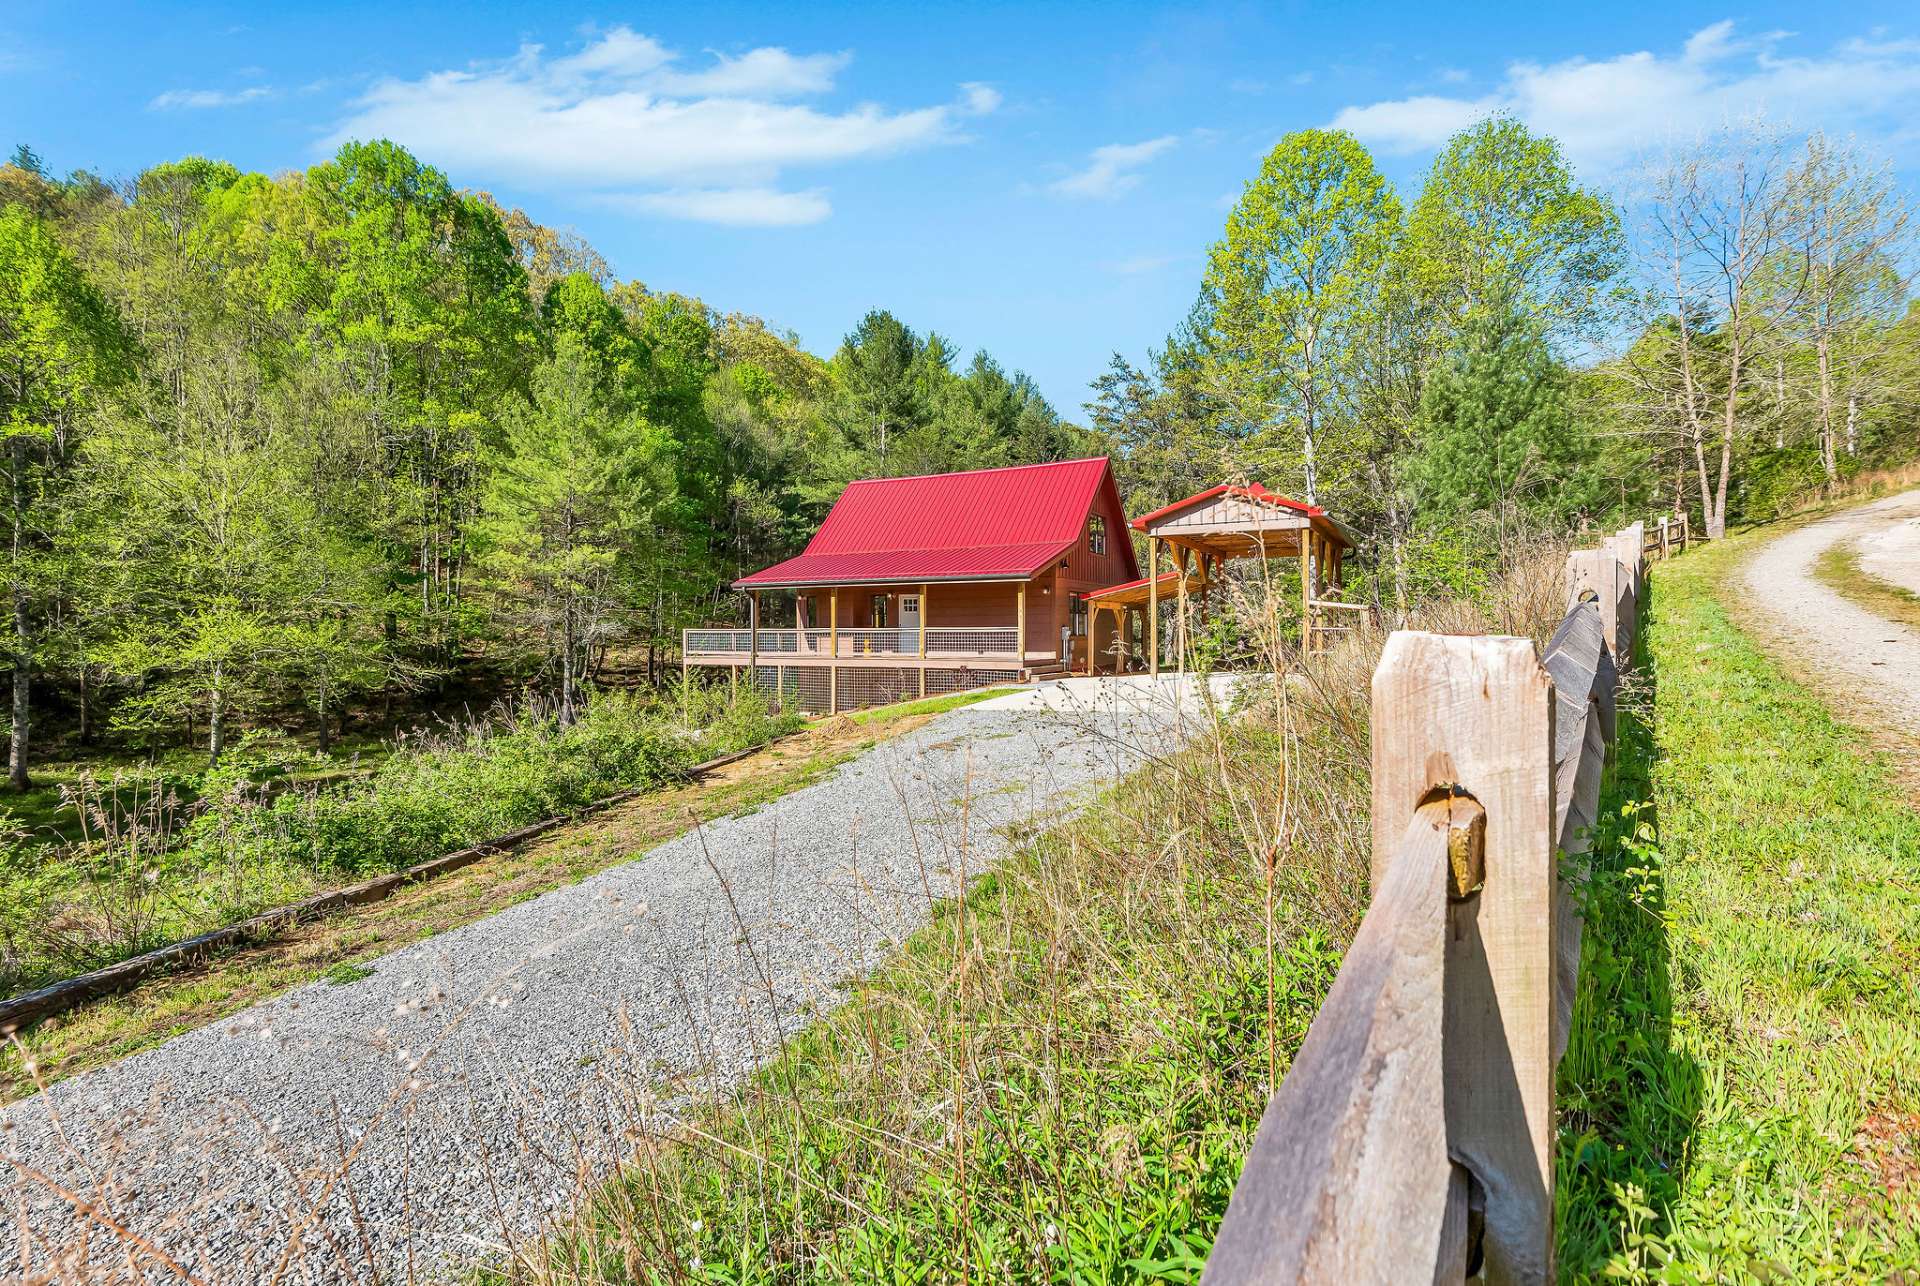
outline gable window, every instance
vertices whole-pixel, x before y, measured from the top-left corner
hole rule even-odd
[[[889,595],[883,594],[874,594],[871,599],[871,625],[875,628],[885,628],[888,623],[888,613]]]
[[[1091,515],[1088,521],[1088,548],[1093,555],[1104,555],[1106,551],[1106,530],[1104,517],[1100,515]]]

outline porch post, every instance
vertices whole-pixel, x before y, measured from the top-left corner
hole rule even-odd
[[[923,583],[920,587],[920,608],[918,616],[919,637],[918,642],[919,656],[924,660],[927,655],[927,619],[929,612],[928,586]],[[924,689],[924,676],[921,684]]]
[[[752,680],[757,682],[757,671],[758,633],[760,613],[760,594],[757,589],[750,592],[749,659]]]
[[[1149,562],[1148,568],[1149,602],[1147,632],[1150,676],[1155,678],[1159,675],[1158,614],[1157,555],[1158,540],[1149,534],[1148,541]]]
[[[1021,581],[1016,590],[1016,670],[1024,670],[1026,639],[1026,581]]]
[[[829,653],[830,657],[837,658],[837,619],[838,587],[832,587],[829,592],[830,600]]]

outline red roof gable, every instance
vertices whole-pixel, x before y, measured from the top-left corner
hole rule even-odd
[[[1103,488],[1112,489],[1112,509],[1120,511],[1117,490],[1106,456],[1088,459],[937,475],[855,481],[845,489],[803,554],[734,582],[743,588],[962,580],[1027,579],[1082,540],[1089,512]],[[1119,551],[1133,565],[1130,543]]]
[[[1220,484],[1165,506],[1133,520],[1130,525],[1137,530],[1144,530],[1149,522],[1223,494],[1229,494],[1287,509],[1306,516],[1325,516],[1325,510],[1270,491],[1257,482],[1248,485]]]
[[[1258,482],[1245,485],[1220,484],[1162,507],[1133,520],[1130,525],[1133,529],[1144,532],[1151,523],[1225,494],[1242,498],[1273,508],[1285,510],[1309,518],[1322,534],[1331,535],[1350,548],[1358,544],[1352,532],[1334,518],[1322,507],[1305,503],[1271,491]]]

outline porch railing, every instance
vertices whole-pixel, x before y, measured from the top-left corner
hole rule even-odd
[[[919,656],[922,632],[916,627],[822,629],[764,628],[757,632],[736,628],[702,628],[683,631],[683,654],[690,660],[741,657],[755,651],[761,656],[775,659],[789,657],[856,658],[870,656]],[[925,631],[926,654],[931,657],[972,656],[1014,657],[1018,652],[1015,626],[996,627],[928,627]]]

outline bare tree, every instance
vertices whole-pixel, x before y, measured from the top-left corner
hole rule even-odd
[[[1783,321],[1800,307],[1810,277],[1787,150],[1777,133],[1757,124],[1727,126],[1692,146],[1672,151],[1652,167],[1642,265],[1655,343],[1639,345],[1633,357],[1636,376],[1655,402],[1671,405],[1696,469],[1708,537],[1724,536],[1737,445],[1751,428],[1742,400],[1770,383],[1776,354],[1787,340]]]
[[[1839,481],[1839,452],[1857,453],[1861,409],[1888,391],[1882,375],[1891,365],[1884,361],[1911,281],[1900,266],[1899,254],[1912,216],[1887,167],[1870,164],[1854,147],[1815,133],[1808,138],[1804,156],[1789,177],[1807,270],[1788,321],[1795,338],[1813,351],[1819,453],[1829,489]]]

